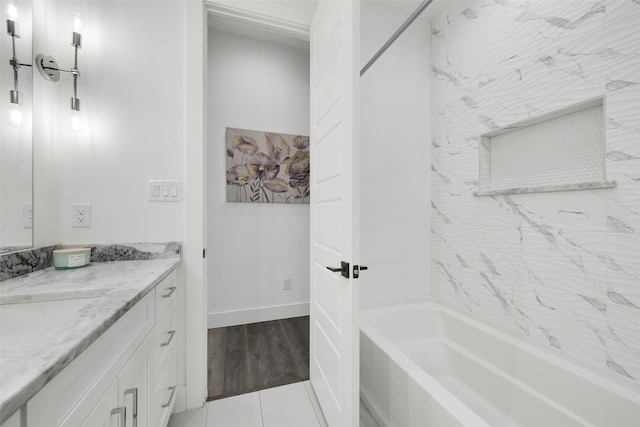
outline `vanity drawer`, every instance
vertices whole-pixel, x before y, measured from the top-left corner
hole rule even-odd
[[[176,399],[177,377],[175,359],[176,361],[176,350],[174,345],[168,355],[166,362],[163,366],[162,375],[155,391],[155,403],[152,412],[155,419],[154,426],[162,427],[166,427]]]
[[[175,268],[156,286],[156,322],[160,319],[166,309],[176,300],[177,288],[177,274]]]
[[[57,425],[72,412],[73,419],[82,420],[88,415],[88,411],[94,406],[109,384],[118,374],[152,330],[155,321],[154,304],[155,292],[150,292],[136,304],[86,349],[71,363],[29,400],[27,407],[28,427],[47,427]],[[82,405],[76,405],[82,401]]]
[[[154,345],[153,350],[153,372],[158,374],[152,377],[160,379],[162,371],[166,365],[171,354],[175,353],[177,337],[177,319],[176,304],[172,304],[158,322],[155,328],[153,341]]]

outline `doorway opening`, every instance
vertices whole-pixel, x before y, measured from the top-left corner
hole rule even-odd
[[[207,198],[208,318],[208,401],[309,379],[309,203],[292,203],[296,196],[287,197],[283,190],[298,191],[290,172],[293,168],[289,163],[309,133],[309,42],[300,37],[219,14],[208,14],[207,128],[206,149]],[[267,159],[277,165],[265,172],[271,182],[263,181],[255,199],[245,180],[251,178],[251,157],[258,159]],[[246,130],[248,139],[227,147],[230,138],[240,136],[240,130]],[[246,196],[237,200],[232,197],[238,194]]]

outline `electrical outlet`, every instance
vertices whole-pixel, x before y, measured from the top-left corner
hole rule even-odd
[[[72,227],[91,227],[91,204],[72,204]]]
[[[22,208],[23,228],[32,228],[33,226],[33,211],[32,204],[24,204],[23,203]]]
[[[288,290],[290,289],[290,285],[291,281],[290,278],[286,278],[282,279],[282,290]]]

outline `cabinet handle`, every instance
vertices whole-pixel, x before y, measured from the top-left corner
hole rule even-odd
[[[133,421],[133,427],[137,427],[138,415],[138,388],[132,388],[124,391],[124,395],[132,394],[133,398],[133,407],[132,409],[133,413],[132,417]]]
[[[169,336],[170,335],[168,340],[166,342],[162,343],[161,342],[161,346],[169,346],[176,332],[175,330],[172,330],[168,331]]]
[[[111,415],[117,414],[115,415],[118,415],[118,427],[126,427],[126,407],[121,407],[113,409],[112,408]]]
[[[162,408],[165,408],[170,406],[172,400],[176,390],[176,386],[173,386],[168,388],[171,392],[170,396],[167,402],[168,403],[162,404]]]
[[[176,287],[169,287],[169,292],[167,294],[163,295],[160,296],[163,298],[167,298],[171,297],[176,290]]]

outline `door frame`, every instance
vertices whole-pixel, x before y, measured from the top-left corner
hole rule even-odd
[[[185,22],[185,103],[186,107],[185,122],[185,189],[183,194],[185,201],[184,240],[182,246],[182,261],[179,269],[180,281],[185,284],[184,301],[180,304],[184,308],[185,336],[184,340],[185,355],[178,372],[184,368],[186,387],[178,387],[174,412],[200,408],[205,404],[206,397],[207,355],[207,295],[206,260],[202,254],[205,247],[206,225],[204,220],[206,213],[206,171],[204,164],[206,125],[206,114],[205,95],[207,70],[206,66],[207,38],[206,14],[202,0],[185,0]]]
[[[207,147],[208,133],[206,119],[207,115],[208,41],[208,19],[210,15],[222,17],[263,29],[267,29],[292,38],[310,41],[310,25],[255,10],[249,10],[213,0],[185,0],[186,6],[185,64],[186,72],[186,131],[185,200],[186,204],[185,227],[185,241],[183,245],[183,280],[186,285],[186,330],[186,340],[188,351],[186,357],[186,388],[185,397],[181,402],[179,394],[176,403],[175,412],[202,407],[205,403],[207,395],[207,342],[208,292],[207,261],[203,254],[207,241]],[[294,18],[283,9],[281,15]]]

